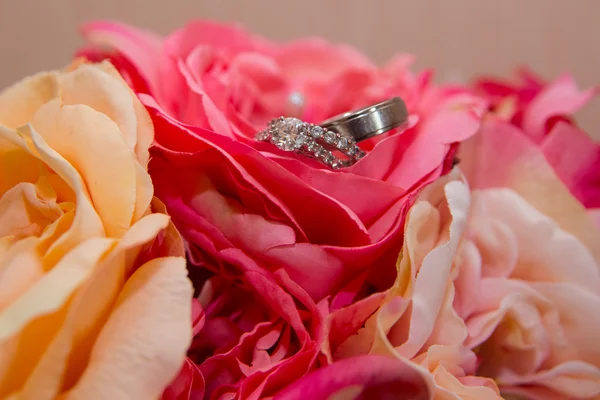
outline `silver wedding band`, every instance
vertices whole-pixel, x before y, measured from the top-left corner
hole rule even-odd
[[[321,123],[320,126],[329,130],[336,132],[345,137],[350,138],[357,142],[369,139],[382,134],[406,124],[408,120],[408,112],[404,101],[398,97],[393,98],[355,111],[347,112],[331,118]]]

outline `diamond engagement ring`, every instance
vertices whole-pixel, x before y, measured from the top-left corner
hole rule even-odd
[[[344,136],[339,133],[320,126],[308,123],[292,117],[280,117],[270,121],[266,130],[259,132],[256,136],[256,140],[270,142],[280,149],[309,156],[318,160],[334,169],[350,166],[364,156],[365,152],[358,147],[353,139]],[[342,157],[336,156],[338,152]]]
[[[406,106],[403,100],[398,97],[397,97],[357,110],[341,114],[325,121],[320,124],[323,127],[339,133],[343,136],[354,139],[357,142],[363,141],[390,131],[407,123],[408,119],[408,114]]]

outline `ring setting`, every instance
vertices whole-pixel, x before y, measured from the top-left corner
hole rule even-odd
[[[398,96],[364,108],[339,115],[323,122],[319,125],[310,124],[293,117],[280,117],[270,121],[266,130],[259,132],[254,139],[261,141],[270,142],[283,151],[293,152],[314,158],[334,169],[351,166],[366,154],[362,149],[358,147],[357,142],[369,139],[405,125],[408,120],[408,114],[405,103]]]
[[[345,137],[338,133],[318,125],[311,124],[292,117],[280,117],[270,121],[266,130],[259,132],[255,140],[269,142],[284,151],[295,152],[312,157],[334,169],[350,166],[364,156],[365,152],[358,147],[353,139]],[[334,152],[344,154],[344,158],[337,156]]]

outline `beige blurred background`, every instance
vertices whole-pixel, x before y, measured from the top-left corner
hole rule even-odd
[[[0,0],[0,55],[0,89],[24,76],[42,69],[58,67],[68,63],[73,52],[81,43],[77,29],[82,22],[92,19],[105,18],[116,19],[166,34],[193,18],[206,18],[241,23],[251,30],[277,40],[284,40],[310,35],[321,35],[332,41],[350,43],[381,63],[397,52],[410,52],[418,55],[416,68],[435,67],[439,81],[466,81],[478,74],[508,74],[515,66],[528,65],[549,79],[565,71],[571,72],[582,86],[586,87],[600,83],[600,53],[598,43],[600,36],[600,0],[281,0],[97,0]],[[582,124],[589,129],[600,131],[599,104],[598,100],[580,114]]]

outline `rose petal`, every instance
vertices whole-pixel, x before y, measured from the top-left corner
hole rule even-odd
[[[555,174],[538,147],[532,142],[517,128],[508,123],[489,117],[484,121],[480,134],[462,144],[459,156],[461,160],[461,167],[473,188],[503,187],[512,189],[539,211],[553,220],[563,229],[571,233],[587,246],[594,257],[596,263],[600,263],[600,237],[593,222],[582,205],[570,194],[568,189]]]
[[[107,47],[116,50],[122,54],[140,71],[142,76],[147,80],[152,88],[155,89],[160,85],[159,72],[155,59],[160,56],[161,42],[160,38],[149,32],[134,28],[126,25],[111,21],[95,21],[82,25],[81,30],[82,34],[87,41],[101,47]]]
[[[384,356],[368,355],[370,356],[354,357],[336,362],[326,367],[317,370],[297,381],[275,396],[275,400],[306,398],[317,400],[322,399],[380,399],[385,398],[404,399],[429,398],[430,394],[429,382],[425,379],[412,367],[399,360]]]
[[[162,400],[191,400],[204,398],[204,392],[205,384],[203,376],[198,367],[197,367],[188,357],[178,375],[165,390],[162,396]]]
[[[546,158],[562,181],[566,184],[575,197],[587,208],[593,208],[600,207],[600,172],[597,167],[600,163],[600,145],[594,143],[587,133],[570,124],[558,122],[548,134],[540,146]]]
[[[21,380],[27,378],[27,383],[23,389],[25,395],[39,399],[43,392],[52,398],[61,389],[60,384],[69,387],[76,382],[85,366],[97,333],[103,325],[125,280],[132,272],[131,260],[136,259],[143,245],[154,239],[160,230],[164,229],[168,222],[168,216],[152,213],[134,225],[115,246],[112,241],[108,243],[111,251],[101,260],[90,265],[80,260],[93,255],[87,250],[99,241],[108,239],[96,238],[89,240],[65,256],[37,285],[51,285],[51,290],[57,290],[49,298],[63,298],[63,304],[58,304],[61,310],[30,322],[20,334],[24,337],[35,335],[40,329],[49,333],[36,339],[15,356],[15,361],[22,367],[13,371],[19,375],[19,379],[11,379],[11,383],[18,385]],[[65,285],[79,284],[78,289],[75,293],[64,290]],[[60,279],[61,285],[52,282],[52,279]],[[44,307],[52,306],[54,302],[44,303]],[[39,298],[42,302],[47,298],[43,296]],[[36,296],[37,292],[33,292],[30,296]]]
[[[161,394],[165,386],[175,377],[185,358],[185,354],[191,339],[191,327],[188,320],[191,310],[192,287],[187,277],[185,262],[182,258],[160,258],[151,261],[139,268],[127,282],[120,295],[115,308],[96,341],[91,355],[89,364],[81,378],[65,398],[74,399],[98,399],[113,398],[125,396],[131,398],[156,398]]]
[[[563,75],[554,82],[543,89],[541,93],[533,99],[525,111],[523,118],[523,129],[534,141],[539,142],[545,134],[545,127],[547,120],[551,117],[558,115],[566,115],[573,114],[587,103],[597,92],[596,88],[583,91],[578,89],[572,76],[568,75]]]
[[[483,240],[478,238],[480,251],[484,254],[505,253],[512,254],[510,278],[533,282],[569,282],[596,293],[600,294],[600,271],[589,250],[573,235],[560,229],[555,222],[541,213],[513,191],[504,189],[488,189],[474,195],[475,211],[472,215],[473,224],[471,228],[474,236],[480,236],[487,233],[478,226],[497,222],[513,236],[513,240],[504,242],[503,247],[493,248],[482,246]],[[493,276],[485,272],[483,276]],[[489,262],[484,268],[490,268]]]
[[[43,72],[18,82],[0,93],[0,123],[6,127],[11,129],[15,129],[32,121],[34,115],[41,106],[52,99],[58,97],[59,93],[59,75],[55,72]]]
[[[135,162],[121,132],[116,124],[104,115],[83,104],[60,106],[58,99],[50,102],[40,108],[34,118],[33,125],[52,148],[60,154],[79,171],[86,184],[97,211],[102,219],[108,236],[120,237],[131,223],[133,218],[136,200],[136,171]],[[87,147],[94,148],[94,152],[83,154],[80,150]],[[97,131],[102,131],[103,135],[97,135]]]
[[[412,304],[412,315],[408,336],[404,342],[400,343],[391,335],[390,340],[397,348],[398,352],[408,358],[412,357],[425,343],[432,331],[443,301],[447,281],[449,277],[450,268],[459,243],[459,239],[465,227],[470,202],[468,188],[465,184],[459,181],[448,182],[444,189],[452,219],[448,229],[448,241],[430,251],[424,259],[420,266],[416,266],[419,271],[414,283],[414,288],[409,296]],[[406,237],[408,241],[411,234],[418,232],[418,228],[412,227],[409,220],[406,229],[407,233]],[[412,247],[410,242],[405,242],[408,249]],[[399,276],[403,275],[400,269]],[[411,263],[407,258],[406,263]]]

